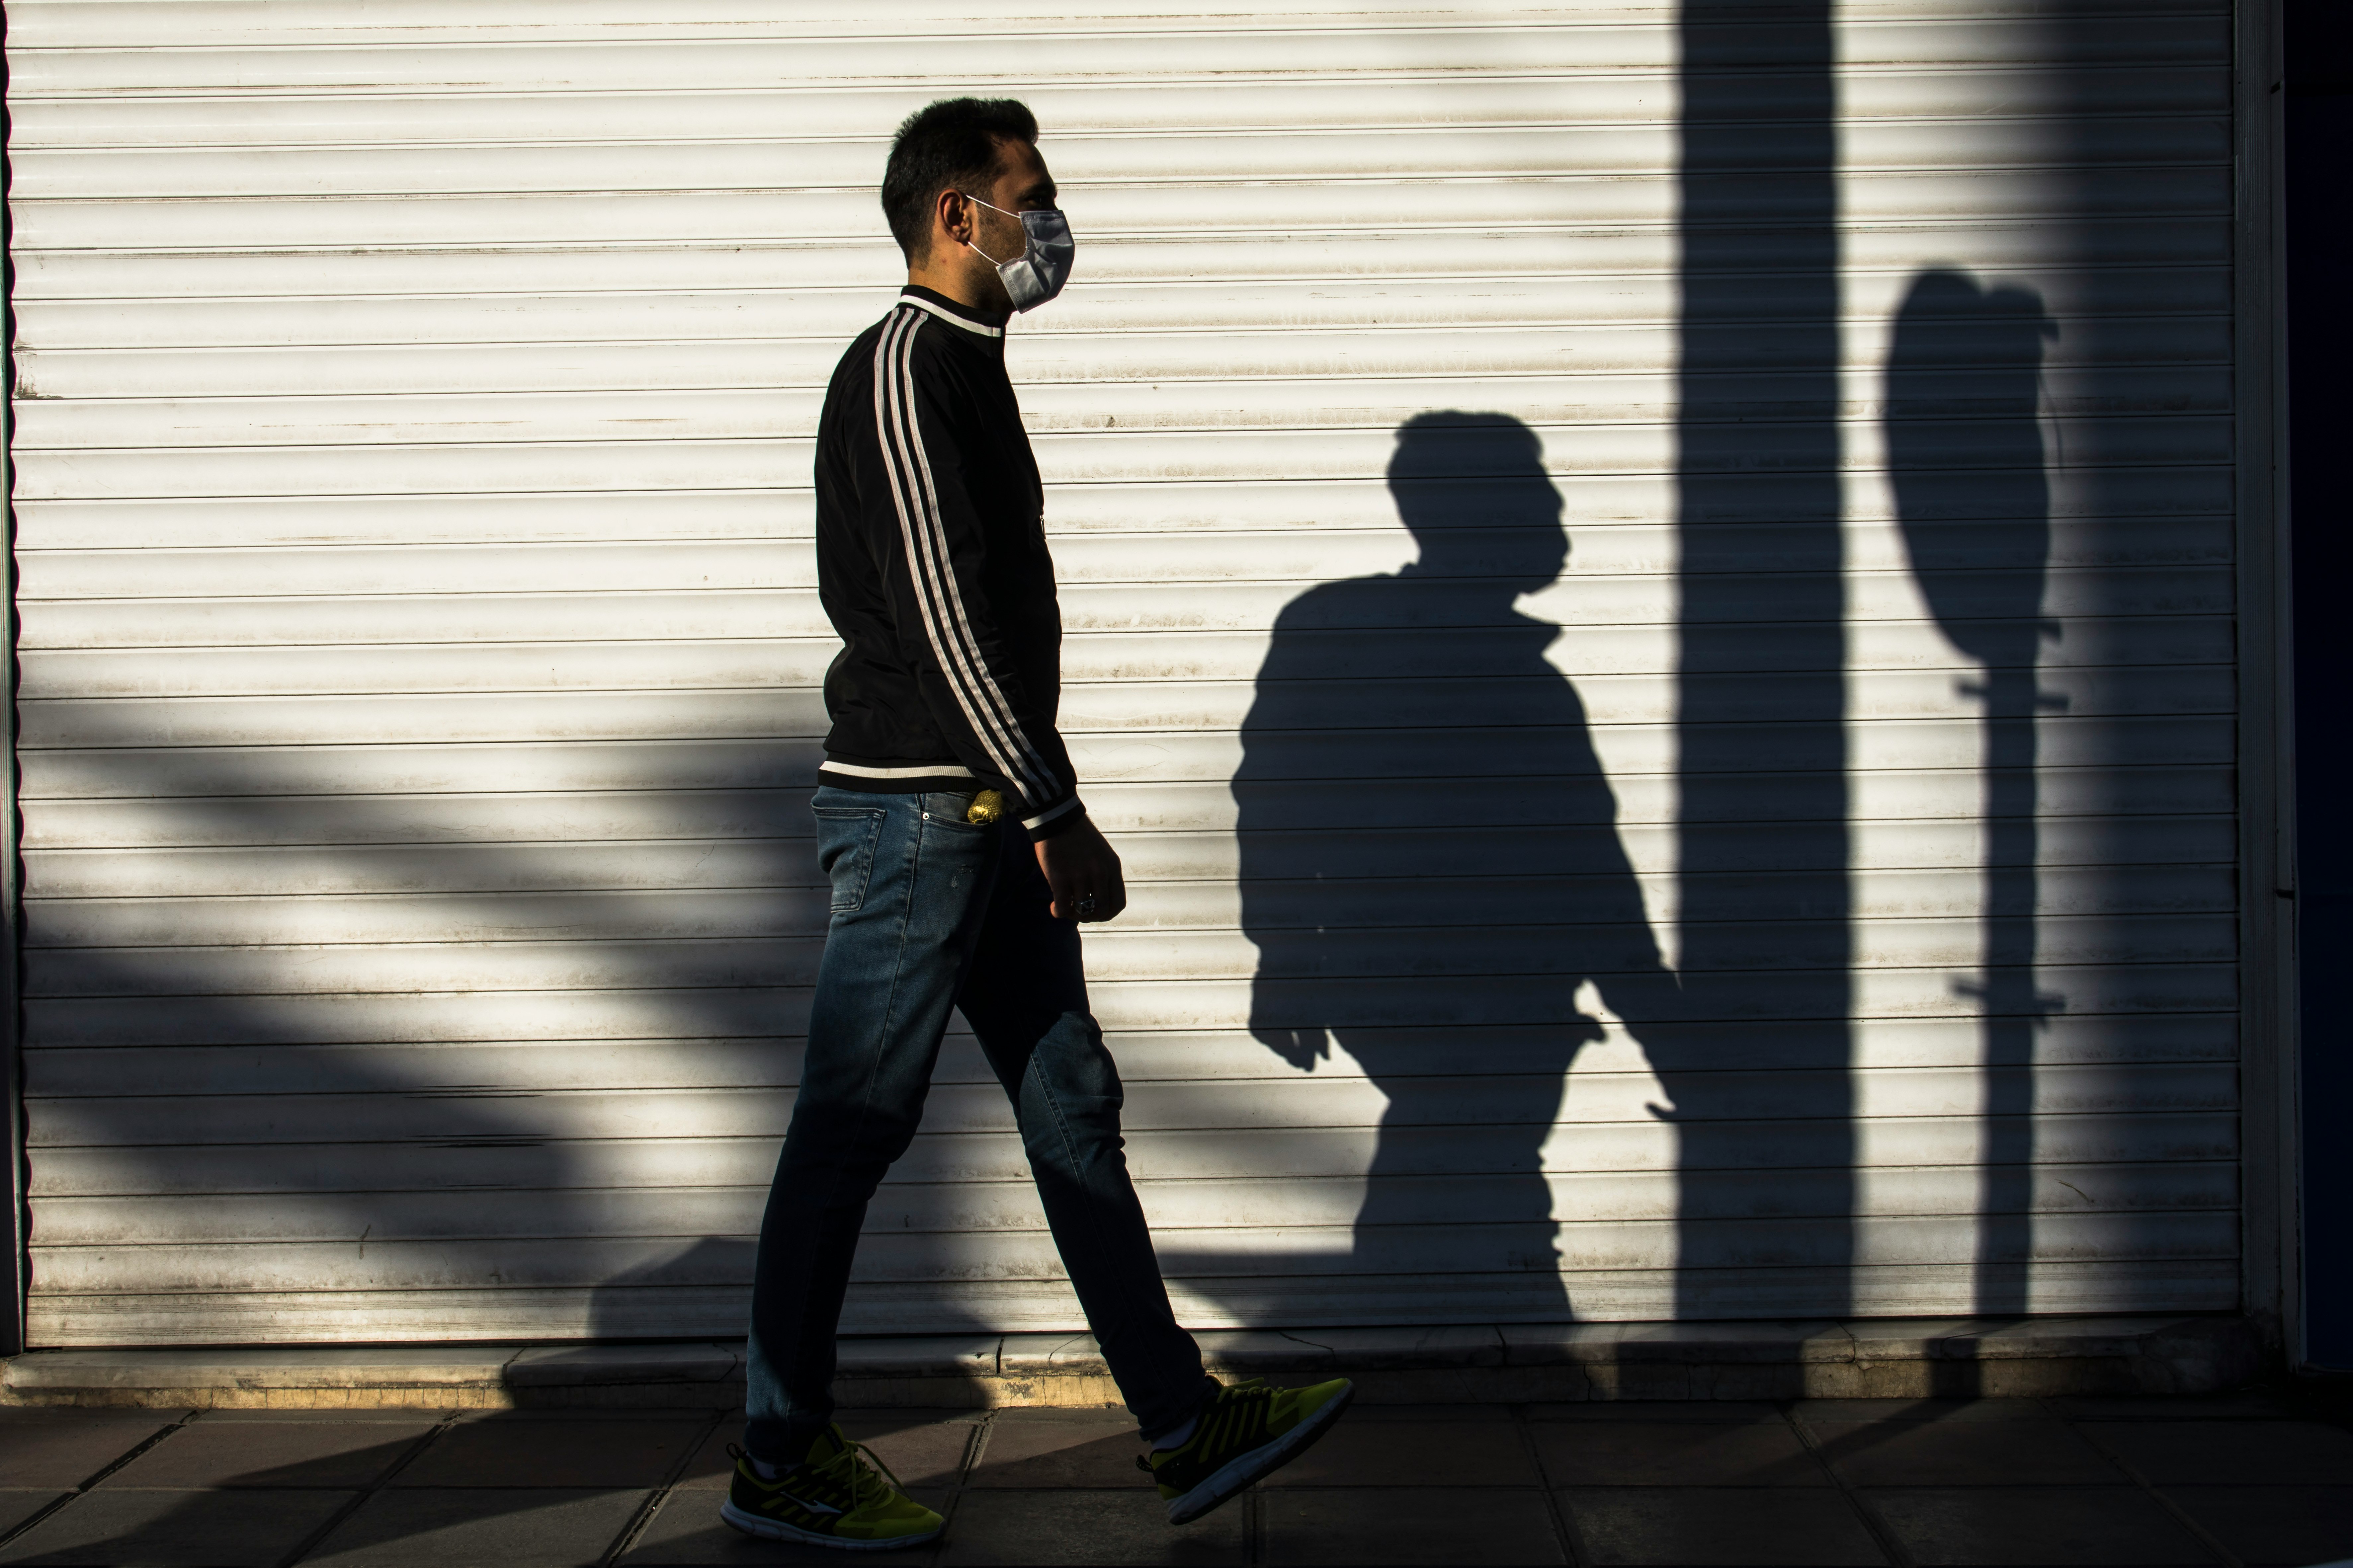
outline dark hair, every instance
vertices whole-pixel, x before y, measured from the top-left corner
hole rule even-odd
[[[899,128],[892,142],[881,191],[881,204],[893,236],[911,263],[927,248],[931,229],[930,209],[941,190],[992,182],[1002,163],[1001,140],[1035,143],[1038,127],[1030,110],[1018,100],[961,98],[936,101],[913,113]]]

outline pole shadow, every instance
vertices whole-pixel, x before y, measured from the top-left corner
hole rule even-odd
[[[1677,498],[1677,967],[1682,1022],[1645,1041],[1678,1112],[1680,1190],[1676,1318],[1844,1317],[1856,1302],[1855,976],[1842,525],[1837,53],[1830,0],[1759,6],[1744,0],[1687,0],[1679,9]],[[1745,1190],[1771,1204],[1766,1212],[1726,1205],[1726,1194]]]
[[[1333,1322],[1332,1311],[1419,1321],[1568,1317],[1554,1202],[1542,1159],[1577,1052],[1603,1030],[1577,1003],[1588,981],[1621,1014],[1630,984],[1664,976],[1577,692],[1544,657],[1562,629],[1514,607],[1561,575],[1570,546],[1535,433],[1507,415],[1446,411],[1419,415],[1400,427],[1388,484],[1419,557],[1396,572],[1324,584],[1298,595],[1279,616],[1240,735],[1244,758],[1231,785],[1238,807],[1241,925],[1259,951],[1250,1016],[1252,1034],[1293,1067],[1309,1072],[1345,1051],[1385,1100],[1346,1258],[1289,1261],[1301,1279],[1252,1281],[1266,1321]],[[1350,1294],[1328,1274],[1382,1278],[1385,1304],[1344,1305]],[[1443,1295],[1417,1309],[1398,1302],[1418,1289]]]
[[[1929,268],[1915,279],[1894,320],[1885,376],[1884,429],[1892,484],[1911,571],[1943,636],[1984,673],[1960,689],[1983,704],[1981,975],[1963,988],[1980,1004],[1984,1071],[1975,1310],[1983,1314],[2025,1311],[2031,1247],[2032,1073],[2036,1037],[2062,1000],[2036,988],[2037,714],[2064,704],[2038,691],[2040,645],[2060,632],[2042,614],[2050,538],[2050,501],[2039,395],[2045,344],[2059,335],[2035,291],[1985,285],[1957,268]]]

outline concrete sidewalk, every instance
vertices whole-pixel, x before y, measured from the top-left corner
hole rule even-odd
[[[1260,1489],[1185,1530],[1171,1530],[1134,1461],[1139,1447],[1123,1414],[1100,1408],[849,1412],[843,1421],[951,1522],[936,1547],[881,1556],[775,1547],[740,1538],[716,1519],[737,1416],[710,1410],[570,1411],[8,1409],[0,1415],[0,1563],[229,1565],[326,1563],[378,1568],[878,1561],[958,1563],[2309,1563],[2353,1554],[2353,1430],[2291,1395],[2241,1394],[2193,1398],[1357,1406],[1323,1444]]]

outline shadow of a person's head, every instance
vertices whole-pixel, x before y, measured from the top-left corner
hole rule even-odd
[[[1401,519],[1416,541],[1420,557],[1403,574],[1489,580],[1516,595],[1536,592],[1557,579],[1567,561],[1569,544],[1562,524],[1563,501],[1543,468],[1541,443],[1528,426],[1507,415],[1446,410],[1418,415],[1398,427],[1397,447],[1387,470],[1388,482]]]

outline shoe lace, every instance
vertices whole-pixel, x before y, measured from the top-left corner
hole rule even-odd
[[[839,1435],[842,1448],[828,1459],[807,1467],[814,1476],[840,1485],[849,1493],[852,1509],[888,1500],[892,1489],[903,1492],[903,1484],[870,1447]],[[727,1445],[727,1453],[738,1461],[750,1458],[746,1451],[733,1443]],[[795,1467],[778,1472],[776,1485],[803,1467]]]
[[[818,1475],[845,1488],[850,1495],[853,1509],[886,1500],[895,1492],[904,1492],[904,1487],[887,1465],[866,1444],[843,1437],[840,1451],[814,1468]]]
[[[1202,1406],[1197,1420],[1207,1416],[1212,1405],[1222,1403],[1229,1405],[1266,1402],[1283,1390],[1266,1383],[1263,1378],[1252,1377],[1219,1388]],[[1147,1473],[1156,1473],[1147,1456],[1138,1456],[1135,1460],[1136,1468]]]

